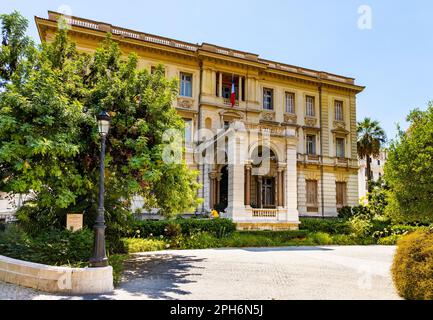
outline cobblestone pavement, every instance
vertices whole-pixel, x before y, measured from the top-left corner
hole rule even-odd
[[[321,247],[259,248],[169,251],[135,254],[127,262],[121,285],[111,295],[68,297],[46,294],[0,282],[0,299],[175,299],[398,299],[390,275],[390,268],[395,247],[389,246],[327,246]]]

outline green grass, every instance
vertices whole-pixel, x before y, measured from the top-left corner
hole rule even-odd
[[[175,238],[149,239],[130,239],[132,238],[123,239],[130,253],[161,250],[168,249],[178,249],[182,250],[191,249],[224,248],[263,247],[303,246],[328,245],[365,245],[374,244],[374,239],[361,239],[357,238],[352,235],[340,234],[332,235],[325,232],[308,232],[300,230],[301,231],[237,231],[228,236],[218,237],[206,232],[200,232],[187,236],[183,235]]]

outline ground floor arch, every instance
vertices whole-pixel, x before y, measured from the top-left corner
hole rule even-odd
[[[245,205],[252,208],[260,208],[275,209],[279,206],[283,206],[283,196],[279,189],[284,189],[284,179],[280,178],[284,171],[284,169],[279,164],[279,158],[272,147],[257,145],[252,151],[248,162],[245,166]]]

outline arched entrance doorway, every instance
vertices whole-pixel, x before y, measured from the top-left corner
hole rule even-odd
[[[220,172],[221,174],[221,178],[219,182],[219,198],[218,205],[217,203],[218,208],[215,208],[221,212],[225,210],[227,208],[228,204],[228,166],[226,165],[221,168]]]
[[[223,213],[228,206],[228,187],[229,181],[228,166],[224,165],[214,171],[209,175],[210,179],[210,208],[218,211]]]
[[[283,188],[283,181],[278,170],[278,160],[274,151],[268,147],[263,146],[259,146],[251,153],[251,168],[247,170],[246,178],[248,181],[245,192],[248,193],[246,197],[246,204],[254,208],[274,209],[282,204],[281,194],[278,190]]]

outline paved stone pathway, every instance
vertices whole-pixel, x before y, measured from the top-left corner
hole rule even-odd
[[[389,270],[395,250],[394,246],[325,246],[321,247],[255,248],[170,251],[135,254],[127,262],[121,285],[111,295],[69,297],[46,294],[0,282],[0,299],[182,299],[399,299],[393,286]]]

